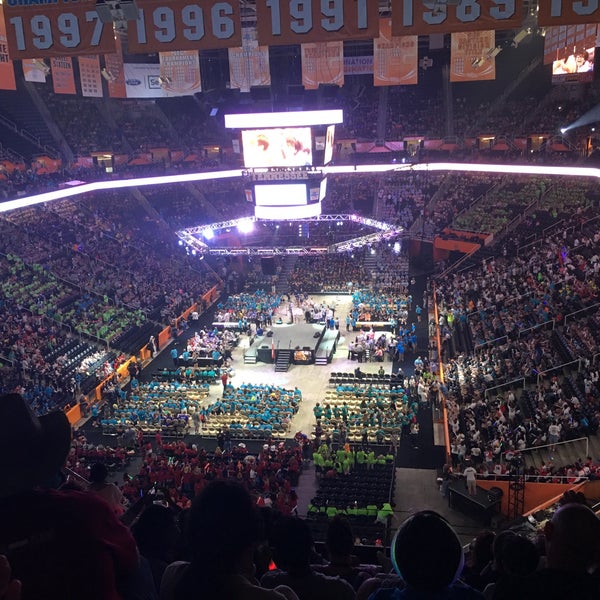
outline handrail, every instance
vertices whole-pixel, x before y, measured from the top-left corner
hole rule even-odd
[[[534,446],[530,447],[517,451],[510,451],[514,454],[522,454],[525,452],[536,451],[541,450],[545,448],[549,448],[568,444],[579,441],[586,440],[586,457],[589,453],[589,437],[582,437],[571,440],[567,440],[553,444],[548,444],[540,446]],[[502,452],[500,456],[502,459],[507,452]]]
[[[600,307],[600,303],[596,303],[596,304],[591,305],[579,310],[572,313],[567,314],[564,318],[564,323],[566,324],[568,318],[578,314],[582,312],[585,312],[595,308]]]
[[[492,391],[503,387],[510,386],[519,382],[522,382],[523,389],[525,389],[526,382],[526,378],[522,377],[524,378],[519,378],[500,384],[490,388],[485,389],[484,394],[485,397],[487,397],[488,393]]]
[[[580,370],[581,364],[581,358],[574,359],[575,360],[561,364],[541,372],[537,372],[537,384],[539,385],[541,380],[543,376],[554,371],[567,367],[567,366],[577,364],[578,366],[578,370]]]
[[[84,477],[74,471],[70,468],[65,466],[63,469],[69,476],[74,478],[78,480],[83,483],[86,487],[90,485],[92,483]]]

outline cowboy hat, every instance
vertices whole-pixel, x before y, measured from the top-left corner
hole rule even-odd
[[[65,413],[60,411],[52,412],[40,417],[36,416],[20,394],[8,394],[0,397],[0,470],[3,474],[0,484],[0,498],[32,489],[37,486],[49,483],[64,464],[70,447],[71,437],[71,427]]]

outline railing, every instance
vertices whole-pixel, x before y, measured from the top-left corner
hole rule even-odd
[[[552,323],[552,329],[556,328],[555,327],[555,320],[549,320],[531,327],[519,331],[518,336],[520,338],[529,333],[535,330],[548,325]],[[479,350],[489,345],[494,345],[502,340],[508,340],[508,334],[483,342],[474,346],[475,351]],[[470,313],[471,315],[476,313]]]
[[[74,471],[68,467],[64,467],[63,469],[68,476],[68,477],[76,480],[82,484],[87,488],[90,484],[90,481],[89,481],[85,478]]]
[[[464,262],[465,262],[475,254],[479,249],[477,246],[476,248],[462,257],[456,262],[451,265],[436,277],[438,280],[443,278],[458,267]]]
[[[564,322],[566,326],[567,321],[570,317],[574,317],[575,315],[595,309],[600,308],[600,303],[595,303],[597,304],[594,304],[569,314],[565,315]]]
[[[518,383],[524,390],[526,385],[526,378],[518,378],[513,380],[500,384],[490,388],[488,388],[484,391],[484,395],[487,399],[489,393],[495,390],[506,387],[511,386],[515,387]]]
[[[578,372],[581,367],[581,359],[578,359],[556,366],[541,372],[537,372],[537,385],[540,385],[543,376],[550,373],[567,367],[573,365],[578,364]]]
[[[588,456],[589,452],[589,438],[587,437],[576,438],[576,439],[559,442],[555,444],[548,444],[540,446],[534,446],[519,450],[518,454],[523,454],[527,452],[532,452],[539,451],[543,449],[556,447],[574,443],[574,442],[578,442],[585,441],[586,447],[585,455]],[[505,460],[505,456],[506,452],[504,452],[500,455],[501,461]],[[513,454],[516,454],[517,452],[512,451]]]

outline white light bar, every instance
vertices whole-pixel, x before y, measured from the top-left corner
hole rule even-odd
[[[414,171],[442,171],[473,172],[509,174],[520,174],[577,177],[600,177],[600,169],[588,167],[521,165],[478,164],[462,163],[425,163],[423,164],[406,164],[326,166],[321,168],[323,174],[345,173],[349,174]],[[91,192],[142,186],[173,184],[209,180],[241,177],[246,171],[238,170],[216,171],[130,179],[100,181],[11,200],[0,203],[0,213],[7,212],[20,208],[75,196]]]
[[[343,110],[339,109],[332,110],[300,111],[265,113],[227,114],[224,117],[225,127],[232,129],[245,129],[279,127],[284,127],[341,124],[343,122]]]

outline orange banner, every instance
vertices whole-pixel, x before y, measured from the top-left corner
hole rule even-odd
[[[16,84],[13,64],[9,57],[5,22],[3,13],[0,10],[0,89],[11,90],[16,90]]]
[[[496,75],[495,62],[495,31],[479,31],[467,33],[452,33],[451,42],[450,81],[455,82],[494,80]]]
[[[182,50],[184,51],[164,52],[159,53],[161,85],[166,96],[172,96],[192,95],[202,91],[198,50]]]
[[[464,32],[468,31],[514,29],[521,26],[523,14],[523,0],[473,0],[458,2],[411,0],[392,0],[392,32],[394,36],[411,35],[425,35],[439,33]],[[541,4],[550,3],[550,0],[544,0]]]
[[[236,48],[232,48],[228,49],[230,77],[230,88],[239,89],[243,92],[249,92],[251,87],[260,86],[267,86],[271,85],[271,81],[269,61],[269,50],[267,46],[259,46],[257,40],[257,32],[255,27],[245,27],[242,31],[242,47]]]
[[[537,21],[539,26],[558,26],[563,25],[597,23],[600,22],[600,3],[596,0],[587,1],[581,0],[547,0],[538,2],[538,7]]]
[[[284,45],[376,38],[378,30],[379,10],[378,3],[373,0],[297,0],[291,2],[276,0],[256,0],[256,18],[258,30],[258,40],[261,45]]]
[[[392,20],[388,18],[381,18],[380,23],[379,37],[374,39],[374,53],[373,62],[374,86],[404,85],[414,85],[418,83],[418,36],[410,36],[396,37],[392,36]]]
[[[94,0],[81,0],[77,2],[32,2],[16,0],[10,0],[2,5],[7,24],[9,52],[12,60],[39,57],[56,57],[113,52],[115,43],[112,23],[102,23],[96,9]]]
[[[344,77],[343,44],[342,40],[337,42],[301,44],[302,79],[302,83],[305,89],[318,89],[319,84],[332,84],[340,87],[344,85]]]
[[[241,42],[240,4],[238,0],[206,0],[193,4],[185,0],[136,0],[139,18],[135,21],[128,21],[128,53],[144,53],[183,50],[214,49],[239,46]]]
[[[52,57],[50,61],[54,92],[56,94],[76,94],[75,82],[73,68],[72,57]]]
[[[121,41],[117,35],[116,42],[116,52],[113,54],[108,54],[104,56],[105,66],[103,73],[108,82],[109,96],[113,98],[127,98],[124,74],[124,66]]]
[[[89,56],[82,56],[78,58],[81,90],[84,97],[103,97],[102,78],[100,68],[99,55],[91,55]]]

